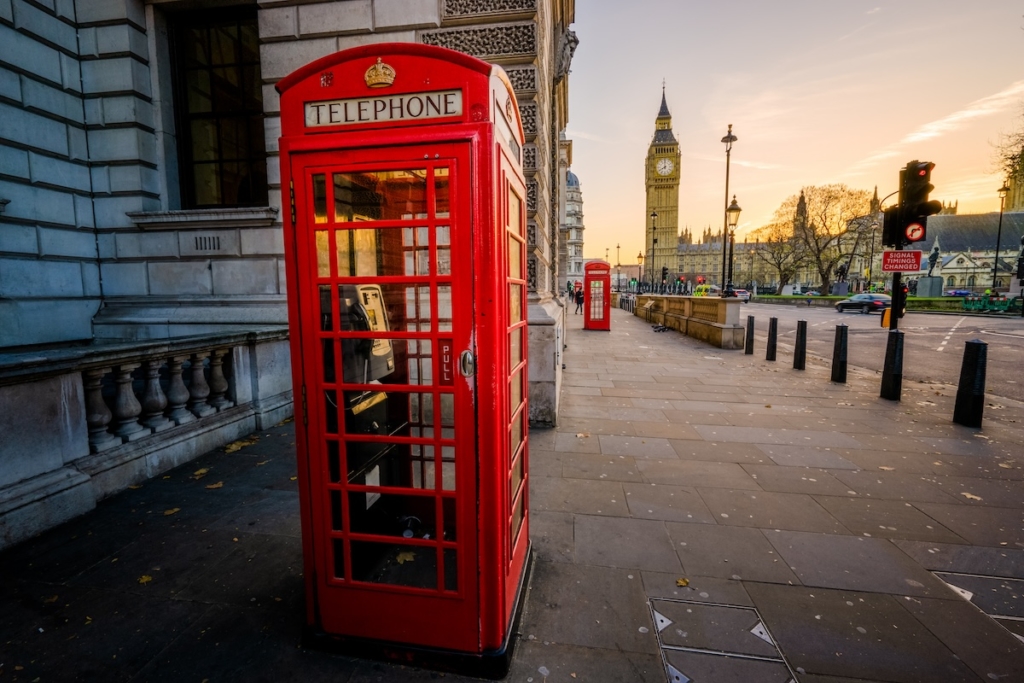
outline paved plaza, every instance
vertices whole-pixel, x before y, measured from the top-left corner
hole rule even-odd
[[[795,371],[788,353],[766,363],[762,346],[752,355],[716,349],[673,332],[656,333],[642,320],[615,309],[611,332],[582,331],[582,316],[570,315],[559,427],[531,432],[530,463],[534,563],[510,682],[885,683],[1024,682],[1024,404],[989,396],[982,431],[951,424],[955,387],[906,382],[900,404],[878,399],[879,376],[854,369],[847,385],[831,384],[826,364],[811,358],[805,371]],[[304,603],[292,424],[258,433],[231,454],[221,449],[100,504],[96,511],[0,554],[0,681],[36,681],[463,681],[468,679],[299,648]]]

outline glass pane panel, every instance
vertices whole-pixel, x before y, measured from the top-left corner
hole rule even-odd
[[[422,539],[427,540],[436,538],[435,501],[434,496],[415,496],[369,491],[349,491],[349,528],[352,533]]]
[[[520,372],[514,375],[510,382],[510,417],[519,407],[522,401],[522,373]]]
[[[333,531],[343,531],[342,518],[342,504],[341,491],[333,490],[329,492],[331,512],[331,527]]]
[[[509,269],[508,276],[517,279],[522,279],[522,243],[512,235],[508,235],[508,251]]]
[[[336,364],[334,352],[335,345],[333,339],[321,339],[322,353],[324,373],[324,382],[328,384],[333,384],[336,380],[336,374],[335,372]]]
[[[520,453],[518,458],[514,462],[511,471],[509,490],[509,498],[513,500],[518,491],[523,478],[524,468],[524,454]]]
[[[194,188],[197,205],[221,204],[221,197],[218,173],[218,165],[214,163],[193,164]]]
[[[449,393],[443,393],[440,395],[441,415],[441,423],[442,427],[454,427],[455,419],[454,395]],[[442,438],[454,438],[454,434],[446,437],[443,432]]]
[[[319,287],[321,326],[321,331],[333,331],[333,321],[331,295],[331,289],[330,285],[320,285]]]
[[[325,390],[324,395],[325,423],[325,431],[329,434],[338,434],[337,394],[335,390]]]
[[[424,444],[397,443],[388,441],[373,442],[347,441],[346,446],[347,480],[349,484],[417,489],[435,489],[433,446]],[[404,433],[400,436],[409,436]]]
[[[352,580],[403,586],[437,590],[437,553],[434,547],[411,546],[394,543],[379,543],[351,541]]]
[[[438,316],[437,329],[440,331],[452,331],[452,291],[450,286],[445,285],[437,287],[438,305]]]
[[[362,173],[335,173],[333,177],[335,196],[335,220],[340,222],[426,218],[426,169],[394,171],[370,171]]]
[[[189,113],[208,113],[212,111],[212,99],[209,70],[192,70],[186,73],[187,103]]]
[[[514,455],[522,441],[523,435],[523,414],[521,411],[515,418],[512,423],[510,431],[510,447],[509,451],[510,455]]]
[[[522,301],[522,285],[511,285],[509,288],[509,304],[510,324],[514,324],[523,320]]]
[[[335,441],[327,441],[327,447],[328,469],[330,483],[339,483],[341,479],[341,470],[339,450],[339,444]]]
[[[522,336],[523,328],[516,328],[511,331],[509,336],[510,342],[510,367],[514,368],[517,365],[522,362],[523,357],[522,348]]]
[[[454,549],[444,549],[443,554],[444,589],[448,591],[458,591],[458,574],[457,551]]]
[[[335,236],[337,244],[338,275],[342,277],[355,276],[406,276],[430,274],[430,255],[427,228],[365,228],[336,231]]]
[[[312,178],[314,213],[314,223],[326,223],[327,219],[326,210],[326,180],[324,174],[314,174]]]
[[[458,539],[456,516],[456,500],[453,498],[442,498],[443,523],[442,540],[447,541],[457,541]]]
[[[329,236],[327,230],[317,230],[315,233],[315,239],[317,259],[317,276],[321,278],[330,277],[330,264],[329,241]]]
[[[345,577],[344,564],[344,541],[340,539],[334,539],[332,542],[333,555],[334,559],[334,574],[336,578],[342,579]]]
[[[187,29],[183,33],[183,40],[184,44],[183,55],[185,59],[185,66],[190,67],[205,66],[209,64],[209,59],[207,39],[207,30],[204,28],[195,27]]]
[[[523,490],[512,512],[510,543],[510,550],[515,547],[518,534],[524,518],[524,506],[527,491]]]
[[[512,233],[522,236],[522,201],[515,192],[510,187],[509,196],[509,219],[508,228]]]
[[[435,216],[438,218],[446,218],[450,216],[449,197],[449,170],[446,168],[437,168],[434,170],[435,182]]]

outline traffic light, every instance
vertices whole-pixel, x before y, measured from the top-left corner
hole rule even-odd
[[[697,283],[700,284],[704,284],[705,280],[704,276],[697,276]]]
[[[661,278],[663,283],[667,282],[668,270],[667,266],[663,266],[661,269]]]
[[[927,217],[939,213],[942,207],[940,202],[929,199],[929,193],[935,188],[930,182],[930,174],[935,165],[931,162],[922,162],[915,160],[907,164],[902,174],[902,186],[900,196],[900,218],[902,243],[910,243],[922,241],[926,238]]]
[[[899,302],[898,317],[901,318],[905,317],[907,303],[907,299],[909,292],[909,288],[907,284],[901,284],[899,292]]]
[[[899,208],[895,206],[884,210],[883,215],[882,244],[888,246],[897,246],[902,244],[902,240],[900,239],[901,229],[899,218]]]

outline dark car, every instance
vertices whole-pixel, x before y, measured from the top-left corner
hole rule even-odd
[[[841,313],[849,309],[858,310],[864,313],[869,313],[875,311],[881,311],[891,306],[891,297],[885,295],[864,293],[855,295],[847,299],[837,302],[835,306],[836,310]]]
[[[948,296],[971,296],[972,292],[970,290],[962,289],[954,289],[946,292],[945,295]]]

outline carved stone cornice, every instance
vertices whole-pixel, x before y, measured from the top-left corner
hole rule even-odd
[[[426,32],[421,35],[421,39],[424,44],[440,46],[470,54],[482,59],[499,59],[505,57],[523,57],[537,55],[537,26],[532,22],[527,23],[511,23],[492,26],[457,28]]]

